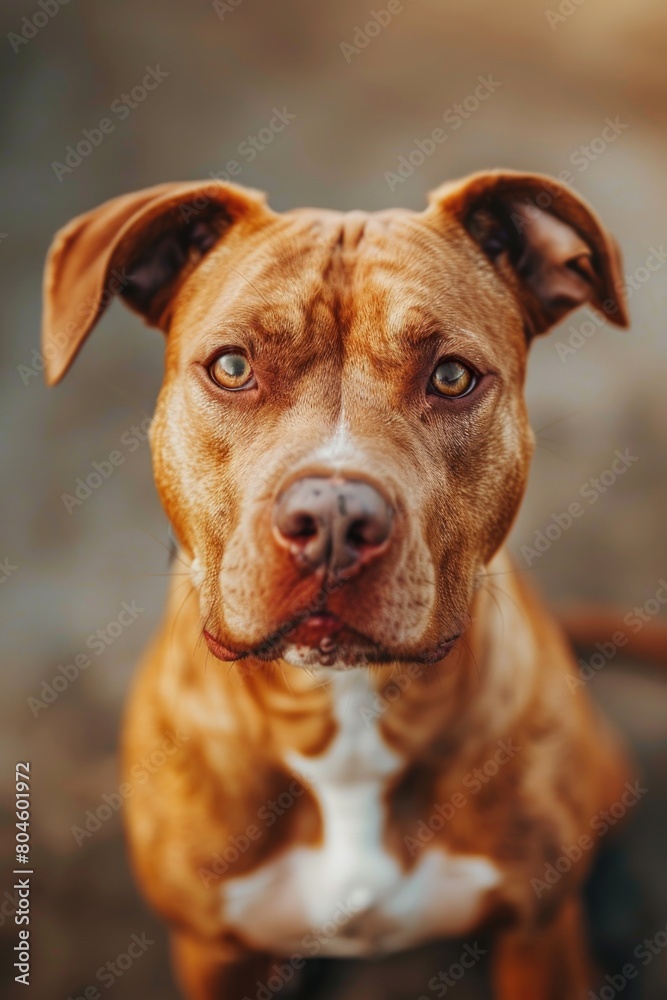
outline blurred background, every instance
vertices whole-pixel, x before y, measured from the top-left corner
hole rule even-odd
[[[382,29],[364,29],[387,1],[317,3],[260,0],[114,1],[5,0],[1,14],[2,136],[0,235],[2,274],[2,512],[0,518],[0,604],[2,619],[1,725],[4,840],[0,884],[4,997],[26,995],[13,981],[12,819],[14,762],[29,759],[33,774],[33,973],[28,995],[51,1000],[83,997],[100,967],[126,951],[131,935],[146,933],[155,944],[108,988],[115,998],[173,998],[163,929],[138,899],[128,869],[116,810],[78,845],[75,829],[118,788],[117,741],[122,702],[140,652],[158,621],[167,588],[168,530],[153,487],[145,430],[162,376],[162,336],[114,303],[62,386],[48,392],[42,383],[39,336],[42,261],[53,233],[70,218],[117,194],[164,181],[204,178],[240,164],[237,182],[267,190],[276,210],[310,204],[335,208],[423,207],[427,192],[446,179],[496,165],[572,176],[573,187],[591,201],[622,246],[633,328],[623,332],[576,313],[533,348],[526,393],[538,442],[528,494],[511,540],[519,564],[554,605],[591,601],[614,605],[623,617],[639,606],[645,620],[666,614],[667,538],[663,525],[667,508],[667,339],[665,335],[667,186],[666,13],[661,0],[507,0],[404,0]],[[635,749],[649,792],[632,815],[625,852],[610,855],[593,889],[598,953],[613,976],[630,957],[642,974],[624,987],[623,997],[667,998],[667,950],[656,944],[645,967],[632,950],[667,928],[667,677],[617,654],[591,677],[587,687],[623,729]],[[431,997],[428,978],[444,966],[443,951],[433,948],[374,967],[337,966],[327,979],[330,996]],[[143,610],[72,682],[52,682],[132,600]],[[534,558],[526,549],[592,478],[604,484],[571,527]],[[126,460],[84,501],[68,509],[62,497],[118,448]],[[448,138],[405,177],[396,180],[399,165],[438,126]],[[102,118],[110,118],[114,128],[84,157],[68,154]],[[452,991],[460,998],[486,996],[482,964]],[[617,449],[636,457],[621,476],[606,476]],[[153,91],[132,95],[149,67],[162,79]],[[276,109],[293,117],[281,132],[266,131]],[[485,100],[472,99],[480,77],[494,81]]]

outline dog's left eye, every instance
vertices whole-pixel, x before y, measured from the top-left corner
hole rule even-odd
[[[452,398],[464,396],[473,389],[476,384],[476,377],[473,371],[461,362],[455,359],[444,359],[436,366],[430,381],[431,387],[440,395]]]
[[[212,379],[218,386],[232,391],[251,387],[254,383],[254,374],[249,361],[243,354],[233,351],[228,351],[218,356],[209,367],[209,373]]]

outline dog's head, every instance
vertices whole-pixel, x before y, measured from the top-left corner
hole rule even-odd
[[[275,214],[259,193],[220,183],[166,185],[113,200],[67,225],[57,236],[47,259],[44,352],[49,383],[58,382],[114,294],[166,333],[166,372],[151,432],[156,483],[200,594],[202,623],[210,648],[222,659],[283,657],[293,663],[359,663],[391,660],[433,661],[442,658],[465,627],[472,598],[485,566],[506,537],[524,490],[533,442],[522,395],[528,343],[574,308],[588,301],[616,325],[626,325],[619,257],[612,239],[582,200],[549,177],[494,171],[446,185],[432,195],[426,212],[340,213],[307,209]]]

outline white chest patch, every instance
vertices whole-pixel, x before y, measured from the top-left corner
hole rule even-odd
[[[285,762],[296,775],[304,778],[319,803],[324,829],[323,843],[316,847],[295,847],[250,874],[225,881],[222,892],[225,921],[257,947],[281,955],[360,956],[405,949],[428,939],[463,934],[474,925],[486,892],[500,883],[500,872],[487,858],[470,855],[453,855],[440,848],[425,848],[417,864],[407,874],[384,847],[385,793],[388,780],[400,771],[404,760],[383,742],[373,712],[363,713],[363,708],[371,708],[375,694],[365,670],[321,671],[331,682],[339,731],[323,756],[311,758],[292,753]]]

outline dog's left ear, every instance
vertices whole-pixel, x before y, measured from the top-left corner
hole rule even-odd
[[[548,176],[500,170],[476,174],[462,180],[445,184],[430,195],[427,217],[441,226],[453,219],[465,228],[518,298],[523,310],[528,331],[532,334],[542,334],[574,308],[589,302],[611,322],[623,328],[628,325],[619,251],[614,240],[588,205],[563,184]]]
[[[148,324],[167,330],[176,293],[209,250],[222,239],[230,239],[234,231],[254,231],[275,218],[261,192],[215,181],[165,184],[117,197],[74,219],[56,234],[47,257],[44,281],[44,303],[42,341],[47,383],[51,386],[61,380],[96,322],[116,295],[131,308],[142,315]]]

